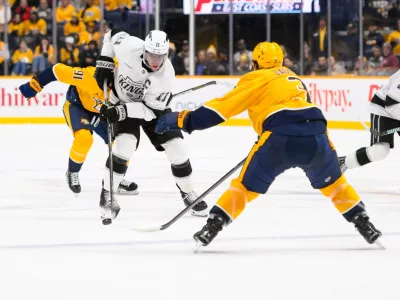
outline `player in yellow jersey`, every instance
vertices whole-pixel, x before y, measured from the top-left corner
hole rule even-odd
[[[208,245],[224,227],[229,224],[240,215],[248,203],[267,191],[275,178],[286,170],[295,167],[303,169],[312,186],[331,199],[334,205],[347,221],[352,222],[368,243],[374,243],[382,234],[371,223],[359,196],[342,174],[335,149],[327,135],[326,120],[318,107],[312,103],[305,86],[295,73],[282,66],[283,56],[282,50],[277,43],[262,42],[256,46],[252,55],[253,71],[241,77],[235,89],[223,96],[207,102],[197,110],[171,113],[160,118],[155,131],[160,133],[170,130],[182,130],[189,133],[214,126],[237,114],[247,110],[259,139],[250,152],[238,178],[233,180],[229,188],[219,199],[216,205],[212,208],[206,225],[194,235],[194,239],[204,246]]]
[[[60,63],[48,68],[38,75],[33,77],[29,82],[20,86],[20,90],[26,98],[34,97],[48,84],[54,81],[59,81],[70,85],[67,92],[63,112],[67,125],[71,128],[74,139],[70,152],[68,167],[66,174],[67,181],[70,189],[76,195],[81,192],[81,188],[79,180],[79,172],[93,143],[93,132],[97,133],[104,141],[107,144],[108,143],[107,124],[104,120],[100,120],[99,110],[104,100],[104,93],[98,86],[94,77],[95,67],[80,68],[76,67],[74,68]],[[123,179],[120,184],[117,193],[124,194],[138,194],[138,189],[137,184]]]

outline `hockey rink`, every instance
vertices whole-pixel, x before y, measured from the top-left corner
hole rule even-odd
[[[97,135],[94,144],[80,175],[82,194],[76,199],[66,186],[65,175],[72,136],[66,125],[1,125],[0,130],[1,143],[0,170],[0,299],[81,300],[119,300],[132,299],[183,300],[212,299],[291,300],[296,299],[319,300],[400,300],[400,150],[395,148],[386,160],[361,168],[347,171],[346,176],[362,197],[372,221],[383,233],[382,241],[386,250],[367,244],[351,224],[347,223],[328,200],[312,188],[301,170],[290,170],[278,178],[267,195],[263,195],[248,205],[243,214],[220,234],[209,246],[194,254],[195,243],[191,236],[205,224],[206,218],[186,216],[161,233],[137,233],[130,228],[153,227],[165,223],[184,208],[170,171],[169,163],[163,153],[155,152],[144,133],[138,150],[131,161],[126,178],[138,182],[140,194],[136,196],[121,196],[117,198],[122,208],[119,217],[109,226],[102,225],[98,206],[104,165],[109,151]],[[218,127],[186,136],[197,190],[199,195],[245,157],[256,140],[256,135],[251,127]],[[341,156],[369,144],[369,133],[365,131],[332,130],[330,134]],[[210,208],[229,184],[229,179],[213,192],[206,200]]]

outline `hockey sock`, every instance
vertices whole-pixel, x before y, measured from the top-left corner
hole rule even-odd
[[[350,222],[353,215],[361,209],[363,209],[364,205],[360,204],[360,197],[351,185],[347,181],[343,175],[332,184],[319,190],[327,197],[330,198],[332,202],[337,209],[343,216],[346,220]]]
[[[191,176],[192,172],[192,169],[191,164],[189,158],[187,161],[182,164],[178,165],[175,165],[171,164],[171,170],[174,177],[177,185],[182,192],[189,193],[193,191],[194,187]]]
[[[114,191],[116,191],[127,170],[127,165],[128,161],[120,158],[114,155],[113,153],[113,187]],[[109,169],[110,165],[110,158],[108,158],[106,163],[106,167],[104,173],[104,189],[108,191],[110,191],[110,173]]]
[[[346,156],[345,163],[348,169],[356,168],[368,164],[372,162],[381,160],[387,157],[390,151],[390,143],[377,143],[367,148],[365,147],[359,149],[354,153],[350,155]]]
[[[259,194],[254,192],[248,191],[238,179],[234,179],[231,183],[230,187],[225,191],[219,199],[215,206],[212,208],[210,212],[212,214],[216,214],[216,211],[219,209],[225,212],[226,215],[232,220],[236,219],[242,212],[245,209],[246,203],[250,202],[256,198],[257,198]],[[214,207],[218,207],[218,209],[214,208]]]
[[[71,149],[70,148],[69,166],[68,170],[71,172],[79,172],[93,143],[93,137],[90,131],[86,129],[82,129],[74,132],[74,140]]]

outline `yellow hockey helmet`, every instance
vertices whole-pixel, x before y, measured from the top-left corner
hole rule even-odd
[[[252,55],[252,59],[255,69],[267,69],[282,66],[283,60],[283,52],[281,48],[277,43],[273,42],[260,42],[254,49]]]

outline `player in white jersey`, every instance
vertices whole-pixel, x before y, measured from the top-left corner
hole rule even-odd
[[[100,110],[100,114],[114,124],[114,130],[115,140],[113,148],[113,177],[114,191],[122,179],[127,167],[127,163],[138,147],[141,127],[152,143],[157,151],[164,151],[171,164],[172,173],[185,205],[189,205],[197,198],[191,177],[192,171],[191,165],[181,132],[167,132],[163,134],[155,134],[155,126],[159,117],[172,111],[169,107],[172,96],[172,88],[175,77],[174,68],[168,59],[169,43],[166,33],[157,30],[151,31],[144,41],[123,31],[114,29],[105,35],[102,51],[96,63],[95,78],[100,88],[103,88],[104,81],[111,84],[110,102],[114,105]],[[100,198],[100,205],[103,209],[103,224],[107,224],[118,215],[120,208],[115,200],[111,206],[110,198],[109,162],[108,158],[104,175],[104,183]],[[207,203],[202,201],[192,209],[192,214],[198,216],[206,216]],[[114,74],[114,57],[118,60],[119,64]]]
[[[391,76],[386,84],[383,84],[373,97],[370,103],[371,124],[371,128],[380,132],[398,127],[400,127],[400,71],[398,71],[393,75]],[[339,158],[339,162],[341,167],[342,172],[368,164],[372,162],[382,160],[388,156],[390,149],[394,147],[394,133],[383,136],[378,136],[371,134],[371,146],[367,147],[363,147],[351,154]]]

